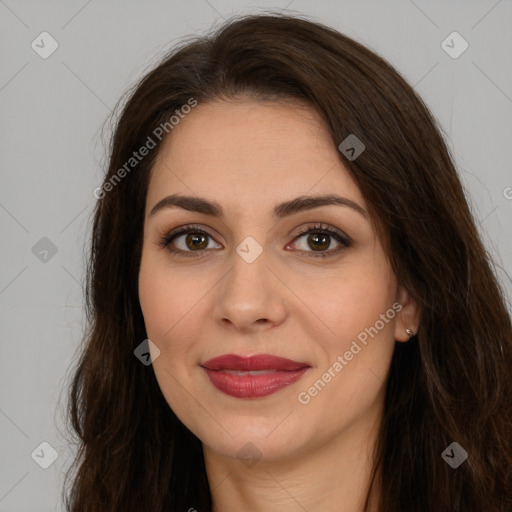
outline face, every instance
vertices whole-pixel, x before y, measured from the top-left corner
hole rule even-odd
[[[368,216],[364,197],[341,161],[340,156],[318,114],[306,107],[247,101],[199,104],[175,127],[163,145],[151,174],[147,198],[143,248],[139,278],[139,297],[148,337],[161,352],[152,360],[156,378],[169,405],[184,424],[211,450],[220,456],[235,457],[248,442],[255,446],[259,457],[276,461],[312,451],[379,417],[383,401],[385,381],[396,341],[408,340],[404,329],[415,325],[403,321],[408,299],[406,293],[400,289]],[[268,358],[260,360],[261,366],[245,366],[259,373],[235,372],[242,367],[227,359],[216,366],[208,361],[225,354],[247,357],[267,354],[296,362],[287,366]],[[304,196],[315,198],[327,196],[339,198],[329,203],[293,201]],[[193,200],[175,201],[189,195]],[[175,200],[161,201],[172,194]]]

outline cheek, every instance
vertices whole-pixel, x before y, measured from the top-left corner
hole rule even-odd
[[[372,260],[371,265],[362,260],[356,265],[351,265],[349,271],[339,273],[328,280],[324,280],[315,293],[308,293],[308,305],[329,328],[335,339],[348,344],[362,332],[374,325],[380,318],[393,304],[395,295],[394,280],[389,268]],[[393,321],[385,322],[384,328],[379,321],[379,329],[384,334],[392,330]],[[306,289],[299,293],[306,294]]]
[[[198,336],[196,330],[199,323],[193,321],[203,303],[200,301],[205,292],[197,288],[197,283],[190,280],[186,273],[171,272],[162,267],[162,262],[150,257],[142,258],[139,274],[139,300],[144,319],[147,336],[160,349],[160,356],[155,359],[152,366],[158,382],[167,401],[175,413],[181,410],[183,399],[180,383],[185,381],[187,369],[182,362],[188,358],[194,358],[194,343]]]
[[[395,296],[394,279],[389,269],[379,266],[362,265],[358,268],[352,267],[350,272],[331,280],[322,287],[324,293],[316,293],[309,304],[335,334],[317,339],[323,353],[316,374],[300,389],[306,394],[312,393],[310,412],[315,411],[326,420],[326,429],[337,429],[339,425],[355,421],[369,409],[374,406],[383,389],[385,379],[394,350],[394,323],[395,311],[392,307]],[[333,403],[339,404],[340,408],[332,408]]]
[[[172,337],[174,332],[181,326],[194,311],[195,306],[199,304],[205,293],[204,288],[194,275],[190,275],[185,271],[181,272],[171,271],[162,268],[162,262],[149,257],[142,258],[139,276],[139,299],[148,337],[154,336],[156,342],[164,343],[168,339]]]

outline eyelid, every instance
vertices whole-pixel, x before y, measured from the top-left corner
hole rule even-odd
[[[317,231],[330,234],[333,236],[335,235],[342,239],[342,241],[348,245],[352,244],[353,240],[344,232],[337,228],[331,225],[321,222],[315,223],[307,223],[307,225],[302,227],[299,231],[295,236],[294,240],[299,237],[303,235],[308,233]],[[312,226],[309,224],[315,224]]]
[[[169,240],[178,235],[184,234],[189,231],[199,232],[207,235],[213,238],[213,235],[206,230],[205,228],[200,225],[194,224],[187,224],[175,228],[169,231],[166,231],[162,238]]]

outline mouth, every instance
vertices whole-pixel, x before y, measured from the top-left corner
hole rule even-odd
[[[268,354],[263,354],[246,357],[234,354],[225,354],[203,362],[201,366],[211,370],[232,370],[249,372],[250,371],[286,371],[297,370],[303,368],[310,367],[309,363],[300,362]]]
[[[264,354],[248,357],[239,356],[234,354],[227,354],[208,360],[200,365],[207,375],[212,385],[221,392],[234,397],[247,399],[264,397],[280,390],[298,381],[307,371],[311,366],[307,363],[300,362],[268,354]]]
[[[224,369],[214,370],[216,371],[221,371],[228,374],[235,375],[262,375],[274,373],[278,372],[280,370],[257,370],[245,371],[241,370]]]

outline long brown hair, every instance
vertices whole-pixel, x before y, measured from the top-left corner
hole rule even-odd
[[[118,118],[111,143],[109,165],[101,195],[95,207],[87,269],[86,300],[88,326],[69,394],[69,418],[78,447],[72,483],[65,500],[69,512],[210,511],[211,499],[200,440],[179,421],[163,397],[151,366],[144,366],[134,355],[134,349],[147,337],[140,308],[137,288],[148,177],[161,142],[152,136],[157,147],[112,185],[116,174],[174,112],[194,99],[200,104],[220,98],[295,99],[306,102],[324,117],[336,148],[349,134],[355,134],[367,147],[355,161],[338,153],[360,187],[400,284],[408,290],[420,305],[421,317],[418,333],[407,343],[396,344],[387,385],[385,411],[377,444],[372,484],[378,476],[382,495],[379,510],[407,512],[425,511],[504,512],[512,511],[512,326],[505,299],[490,257],[480,239],[453,162],[436,122],[422,100],[388,62],[357,42],[322,24],[301,17],[270,13],[233,18],[209,35],[180,43],[131,90]],[[455,470],[450,467],[440,454],[454,441],[466,451],[469,457]]]

